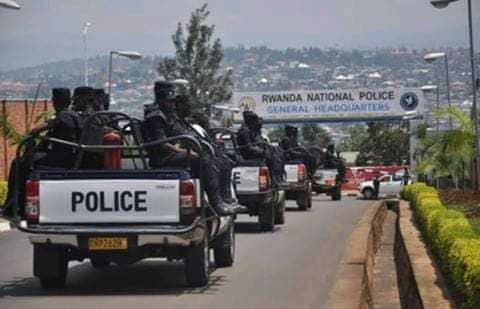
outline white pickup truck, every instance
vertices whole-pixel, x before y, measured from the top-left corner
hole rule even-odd
[[[34,247],[34,275],[38,277],[45,288],[59,288],[65,285],[69,261],[89,259],[94,267],[105,267],[112,263],[121,265],[134,263],[145,258],[164,258],[184,261],[186,282],[194,287],[208,284],[210,248],[214,251],[215,262],[218,267],[232,266],[234,259],[235,250],[234,217],[218,217],[209,205],[203,190],[203,184],[186,169],[149,169],[142,152],[149,147],[163,143],[181,140],[195,146],[193,150],[201,155],[203,151],[198,141],[188,135],[129,146],[127,142],[135,133],[133,121],[126,115],[119,113],[103,112],[98,115],[120,118],[128,123],[117,129],[122,142],[118,146],[76,144],[54,139],[42,138],[50,141],[70,145],[78,150],[79,154],[87,150],[103,151],[105,155],[117,151],[122,165],[99,170],[35,168],[28,177],[25,197],[16,195],[16,201],[25,200],[24,205],[16,205],[16,221],[18,229],[29,234],[29,238]],[[34,137],[29,137],[19,147],[18,155],[22,154],[22,147]]]
[[[260,226],[263,231],[272,231],[275,224],[285,224],[285,192],[278,187],[273,186],[269,169],[264,162],[253,160],[248,161],[242,161],[239,166],[233,168],[233,181],[237,198],[240,204],[248,207],[248,213],[252,216],[258,216]]]
[[[379,178],[380,185],[379,186],[379,197],[398,196],[404,184],[404,181],[402,176],[398,174],[392,175],[384,175]],[[373,183],[373,180],[369,181],[365,181],[360,184],[358,189],[365,199],[371,199],[375,197],[375,191]]]
[[[331,199],[336,201],[341,200],[342,195],[341,194],[341,183],[338,183],[337,174],[338,176],[338,169],[317,169],[314,176],[314,180],[312,186],[314,191],[319,194],[324,193],[331,196]]]
[[[243,160],[239,154],[235,132],[226,128],[217,128],[212,130],[213,138],[218,142],[222,144],[226,153],[239,164],[232,170],[234,188],[239,204],[243,205],[248,208],[248,214],[251,216],[258,216],[258,221],[262,231],[272,231],[275,225],[280,225],[285,223],[285,191],[278,186],[273,185],[271,172],[265,162],[261,160]]]
[[[286,163],[284,168],[286,177],[286,181],[284,187],[286,194],[286,200],[295,200],[299,209],[305,211],[312,207],[312,185],[307,176],[307,172],[306,167],[302,162],[298,161],[294,161]]]

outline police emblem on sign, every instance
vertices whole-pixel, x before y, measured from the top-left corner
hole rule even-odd
[[[249,96],[243,96],[239,101],[239,107],[241,111],[255,111],[256,104],[255,99]]]
[[[415,93],[411,92],[409,92],[404,94],[403,94],[400,99],[400,104],[403,109],[407,111],[411,111],[416,109],[419,103],[419,101],[418,97]]]

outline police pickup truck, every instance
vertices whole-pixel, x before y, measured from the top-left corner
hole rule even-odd
[[[285,168],[286,182],[283,186],[285,190],[287,200],[296,200],[297,205],[299,209],[305,211],[312,207],[312,185],[310,181],[307,176],[307,172],[306,167],[301,161],[292,161],[285,164]]]
[[[201,156],[204,150],[198,140],[189,136],[180,136],[146,143],[142,143],[137,121],[122,113],[98,112],[84,122],[97,124],[102,119],[101,131],[104,137],[104,144],[84,144],[84,137],[90,133],[84,131],[79,143],[75,143],[44,137],[39,138],[50,142],[68,145],[76,149],[77,160],[73,169],[53,169],[37,167],[32,170],[26,183],[25,196],[16,195],[16,222],[18,229],[29,234],[29,238],[34,248],[34,274],[45,288],[59,288],[65,285],[69,261],[89,259],[93,267],[106,267],[111,263],[122,265],[131,264],[146,258],[164,258],[184,261],[186,282],[192,286],[203,286],[209,282],[209,255],[212,248],[217,268],[233,265],[235,250],[234,217],[219,217],[209,205],[200,179],[193,178],[189,170],[172,168],[160,169],[149,169],[145,149],[167,142],[181,141]],[[103,157],[103,169],[82,169],[82,157],[93,151]],[[21,156],[25,147],[35,137],[29,136],[18,148],[17,157]],[[116,124],[105,133],[105,127],[112,123]]]
[[[243,205],[248,208],[248,214],[251,216],[258,216],[258,221],[262,231],[272,231],[275,225],[281,225],[285,223],[285,191],[278,186],[273,184],[271,172],[266,164],[263,160],[244,160],[239,156],[238,145],[233,131],[222,128],[213,129],[216,141],[221,143],[229,156],[237,162],[237,166],[232,170],[233,178],[233,183],[239,204]]]
[[[341,200],[342,195],[341,194],[341,186],[343,181],[339,178],[339,174],[337,169],[318,169],[315,173],[313,182],[312,183],[312,190],[318,194],[324,193],[330,196],[333,201]]]

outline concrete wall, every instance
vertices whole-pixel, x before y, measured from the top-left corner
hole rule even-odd
[[[0,117],[6,117],[8,122],[20,133],[24,134],[37,124],[35,122],[42,113],[52,109],[51,101],[47,100],[38,100],[36,103],[32,100],[0,100]],[[7,180],[8,176],[10,163],[13,159],[15,157],[16,147],[12,142],[7,139],[5,133],[2,129],[0,132],[0,180]],[[42,122],[41,118],[38,122]]]

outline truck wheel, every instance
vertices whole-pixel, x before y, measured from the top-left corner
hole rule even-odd
[[[302,192],[298,194],[297,199],[297,205],[299,209],[299,210],[306,211],[308,208],[309,199],[311,199],[311,194],[308,194],[308,192]]]
[[[93,256],[95,257],[91,257],[90,260],[91,263],[94,268],[104,268],[109,266],[110,264],[110,260],[105,256]]]
[[[208,231],[205,231],[205,236],[203,240],[198,244],[191,246],[187,251],[185,259],[185,274],[187,283],[191,286],[198,287],[204,286],[208,283],[209,275],[209,250],[208,235]]]
[[[216,239],[214,247],[213,247],[215,263],[217,267],[228,267],[232,266],[234,262],[235,250],[235,239],[234,224],[233,221],[227,231],[222,234]]]
[[[273,203],[268,203],[266,204],[260,205],[259,210],[259,221],[260,227],[262,231],[273,231],[274,227],[275,213],[275,207]]]
[[[279,225],[283,225],[285,222],[285,199],[282,200],[282,201],[278,203],[275,212],[275,224]]]
[[[364,189],[362,193],[365,199],[369,199],[367,200],[373,199],[374,195],[374,190],[370,188],[365,188],[367,189]]]
[[[34,275],[38,277],[43,288],[63,288],[65,285],[68,268],[68,261],[65,253],[65,249],[61,247],[49,247],[35,244],[34,247]]]

